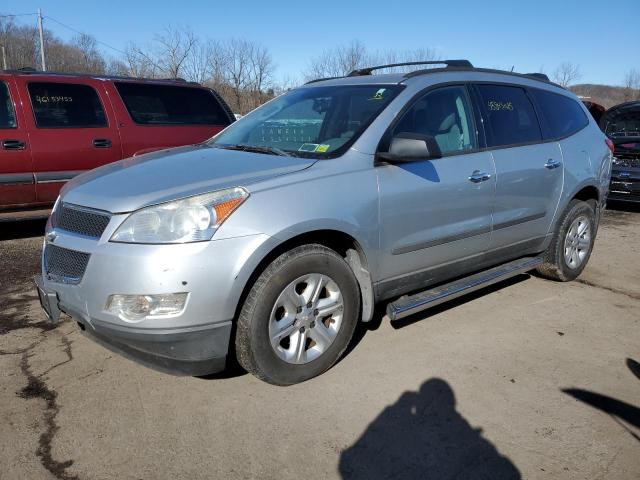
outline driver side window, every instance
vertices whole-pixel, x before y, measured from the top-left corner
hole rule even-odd
[[[475,132],[473,131],[472,112],[463,86],[450,86],[441,88],[431,91],[415,102],[404,115],[393,131],[393,138],[401,133],[413,133],[433,137],[437,143],[443,155],[472,150],[477,147]]]

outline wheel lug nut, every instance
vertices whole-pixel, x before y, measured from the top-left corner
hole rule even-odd
[[[311,308],[312,306],[312,302],[308,302],[307,304],[307,308]]]
[[[297,313],[301,313],[302,311],[302,307],[298,306],[300,307],[297,307]]]
[[[299,331],[301,332],[299,333],[303,333],[305,332],[305,328],[306,327],[302,326]]]
[[[313,314],[314,316],[318,316],[319,315],[319,311],[318,309],[314,309]]]
[[[314,328],[315,326],[315,321],[312,321],[310,324],[310,328]]]

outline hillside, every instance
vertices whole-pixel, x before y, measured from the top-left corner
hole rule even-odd
[[[632,100],[640,99],[640,90],[633,90],[623,87],[595,84],[580,84],[570,87],[570,90],[580,96],[589,97],[587,100],[603,105],[606,109],[615,105]]]

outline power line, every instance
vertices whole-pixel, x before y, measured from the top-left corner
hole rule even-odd
[[[124,55],[127,53],[123,51],[106,43],[99,40],[94,36],[81,31],[70,26],[48,15],[43,16],[43,17],[56,23],[61,26],[66,28],[80,35],[84,35],[91,36],[96,42]]]
[[[54,22],[61,26],[70,30],[80,35],[86,35],[92,38],[98,43],[108,48],[125,56],[129,55],[129,53],[133,53],[144,58],[152,64],[157,68],[161,68],[158,64],[145,54],[137,50],[133,50],[132,52],[126,52],[110,45],[105,42],[101,41],[94,36],[81,31],[56,19],[48,15],[43,17]]]

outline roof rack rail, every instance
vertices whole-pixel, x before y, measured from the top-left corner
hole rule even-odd
[[[427,61],[406,62],[368,67],[354,70],[347,75],[348,77],[357,76],[371,75],[374,70],[404,66],[423,65],[445,65],[449,68],[452,67],[473,68],[473,65],[467,60],[459,59],[457,60],[449,60]]]
[[[96,74],[92,73],[67,72],[53,71],[44,71],[35,69],[31,67],[23,67],[16,69],[10,69],[4,70],[0,69],[0,72],[8,74],[35,75],[65,76],[78,77],[87,77],[106,80],[120,80],[124,81],[129,80],[137,81],[166,82],[173,82],[184,83],[194,85],[201,85],[197,82],[192,82],[180,77],[174,78],[157,78],[135,77],[124,75]]]
[[[542,73],[537,72],[533,73],[528,73],[524,74],[525,76],[532,77],[538,79],[544,80],[549,82],[550,81],[549,77],[546,74]]]

